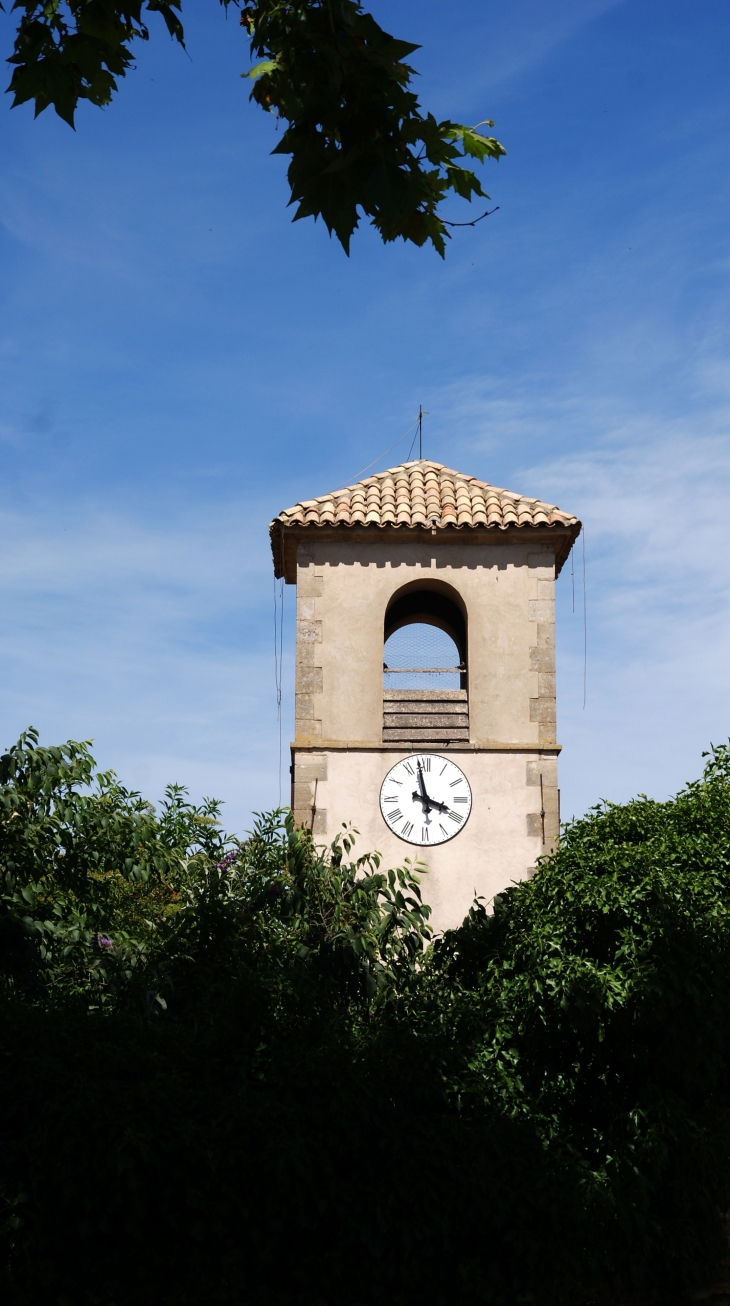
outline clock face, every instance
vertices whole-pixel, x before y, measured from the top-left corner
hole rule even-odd
[[[386,775],[380,791],[380,807],[384,820],[396,835],[407,842],[421,846],[440,844],[453,838],[464,826],[470,814],[472,803],[471,789],[465,775],[455,763],[445,756],[425,753],[410,756],[397,763]]]

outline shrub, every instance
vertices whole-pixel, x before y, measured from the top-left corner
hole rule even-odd
[[[2,1281],[7,1301],[111,1306],[259,1302],[274,1306],[457,1304],[579,1303],[632,1293],[667,1305],[683,1303],[711,1271],[721,1246],[719,1213],[728,1203],[730,1023],[730,749],[713,749],[702,777],[671,801],[605,805],[565,828],[559,852],[541,863],[533,880],[506,889],[489,912],[476,902],[462,926],[431,943],[418,866],[382,871],[377,854],[351,859],[354,831],[322,849],[282,811],[260,819],[243,841],[223,836],[216,802],[196,807],[173,785],[158,812],[109,774],[97,775],[85,744],[45,750],[29,731],[0,762],[0,953],[3,969],[0,1194],[4,1203]]]

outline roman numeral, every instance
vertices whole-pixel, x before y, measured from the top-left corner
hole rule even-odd
[[[416,774],[415,773],[412,767],[408,761],[404,761],[404,765],[407,771],[412,775]]]
[[[448,831],[443,825],[439,823],[439,827],[444,837],[448,837],[449,832]]]
[[[429,841],[429,829],[425,825],[422,829],[422,839],[424,842]]]
[[[397,795],[390,795],[384,797],[383,801],[387,803],[397,802]]]
[[[450,783],[450,787],[454,787],[462,783],[464,778],[460,776],[460,777]]]
[[[447,814],[449,818],[456,822],[457,824],[461,824],[463,821],[463,816],[459,813],[449,811]]]
[[[410,836],[410,834],[414,828],[412,823],[406,822],[403,827],[402,834],[406,838]]]
[[[402,818],[402,814],[399,809],[395,809],[387,814],[387,820],[392,823],[394,823],[398,820]]]
[[[448,761],[444,766],[439,774],[439,776],[443,775],[444,771],[447,769],[448,763]]]
[[[430,771],[431,767],[431,759],[429,755],[420,759],[421,763],[422,769],[426,771]]]
[[[453,801],[457,803],[468,803],[469,800],[467,796],[455,796]]]

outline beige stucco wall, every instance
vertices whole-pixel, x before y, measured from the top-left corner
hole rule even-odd
[[[470,744],[459,761],[474,787],[474,804],[468,825],[454,840],[431,851],[426,893],[439,928],[462,919],[476,890],[488,899],[513,879],[524,877],[543,851],[554,844],[558,831],[554,626],[555,539],[532,530],[529,537],[437,533],[406,536],[400,532],[318,532],[299,542],[297,552],[297,628],[295,736],[293,747],[292,803],[297,820],[310,824],[315,807],[315,835],[331,839],[343,822],[350,821],[361,830],[360,851],[377,847],[391,864],[418,853],[386,829],[378,804],[380,784],[389,767],[412,750],[397,753],[382,746],[382,676],[384,616],[390,599],[406,584],[434,582],[456,593],[467,619]],[[544,822],[540,815],[539,771],[543,774]],[[460,751],[454,746],[447,752],[458,761]]]
[[[466,609],[468,628],[468,674],[472,741],[555,742],[554,592],[554,545],[517,540],[512,543],[445,543],[438,537],[395,542],[387,537],[353,538],[338,536],[299,544],[297,575],[297,664],[296,741],[319,739],[380,742],[382,722],[382,666],[384,614],[390,600],[403,586],[415,580],[444,582],[458,593]]]
[[[374,849],[382,854],[385,868],[404,864],[406,858],[419,858],[427,867],[422,884],[423,899],[433,908],[432,924],[438,931],[460,924],[476,894],[489,901],[510,883],[531,875],[537,857],[545,850],[542,840],[540,773],[543,777],[546,836],[557,827],[557,762],[555,749],[516,753],[449,748],[447,756],[463,769],[472,789],[472,812],[466,825],[451,841],[430,849],[420,849],[398,838],[384,821],[379,808],[380,786],[389,769],[412,750],[400,752],[383,750],[298,752],[297,765],[314,805],[314,831],[316,842],[330,842],[345,823],[359,830],[355,856]],[[300,814],[311,825],[312,810]]]

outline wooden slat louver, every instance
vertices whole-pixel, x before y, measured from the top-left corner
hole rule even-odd
[[[383,742],[436,746],[444,747],[453,744],[469,741],[469,724],[467,691],[463,689],[445,690],[434,689],[424,690],[410,690],[386,689],[383,693]]]

